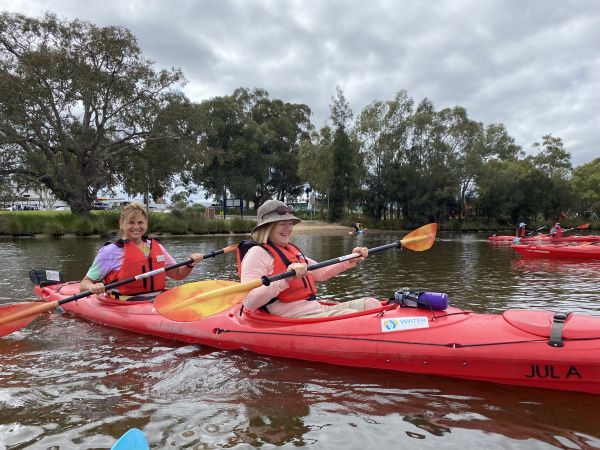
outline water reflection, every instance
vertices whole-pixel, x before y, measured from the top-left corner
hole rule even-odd
[[[142,428],[154,448],[250,448],[254,447],[381,448],[471,448],[474,441],[489,448],[600,448],[600,421],[597,417],[598,398],[594,396],[536,390],[356,368],[348,368],[190,346],[114,330],[60,314],[44,315],[19,332],[0,340],[0,448],[64,449],[107,448],[129,428]],[[492,246],[481,236],[444,235],[429,252],[391,251],[372,256],[356,270],[346,272],[321,287],[324,298],[348,299],[362,294],[388,298],[397,288],[421,286],[449,293],[452,304],[480,311],[499,311],[512,307],[578,310],[600,315],[597,299],[598,263],[559,264],[553,261],[520,259],[509,247]],[[0,255],[6,263],[0,267],[0,279],[4,287],[0,303],[33,298],[26,271],[34,266],[63,270],[69,279],[81,278],[101,242],[93,239],[0,241]],[[403,233],[370,233],[359,238],[345,235],[323,237],[297,236],[297,245],[314,259],[325,259],[349,253],[359,240],[369,248],[399,239]],[[184,258],[192,251],[208,252],[237,242],[238,236],[217,236],[202,238],[181,238],[164,240],[175,258]],[[198,265],[191,279],[235,279],[235,257],[228,255]]]

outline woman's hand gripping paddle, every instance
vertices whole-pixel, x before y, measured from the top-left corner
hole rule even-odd
[[[34,302],[20,303],[0,306],[0,338],[24,327],[43,313],[63,304],[83,298],[93,294],[90,290],[60,300],[46,303]],[[151,271],[123,280],[111,283],[104,286],[107,290],[135,281],[146,278],[192,263],[193,259],[191,259],[159,269]],[[205,259],[232,252],[238,247],[234,244],[225,248],[203,255],[203,259]]]
[[[268,285],[272,282],[291,277],[295,275],[295,271],[288,271],[275,275],[242,283],[220,280],[210,280],[186,284],[167,291],[156,297],[154,304],[157,311],[162,315],[174,321],[187,322],[198,320],[205,318],[227,309],[241,301],[248,292],[262,285]],[[388,249],[404,247],[414,251],[422,251],[430,249],[436,239],[437,225],[433,223],[419,228],[410,233],[401,240],[368,250],[368,254],[374,254]],[[325,261],[308,266],[307,270],[314,270],[348,260],[361,257],[357,252]]]

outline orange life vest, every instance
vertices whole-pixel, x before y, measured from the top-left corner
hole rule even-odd
[[[149,241],[150,253],[146,256],[133,242],[120,240],[112,243],[113,245],[122,246],[124,249],[124,255],[122,265],[118,271],[113,271],[106,275],[103,281],[104,284],[127,279],[143,273],[165,267],[165,257],[158,242],[153,239]],[[164,272],[147,278],[125,284],[119,287],[118,292],[122,295],[133,295],[164,290],[166,286],[166,276]]]
[[[244,241],[238,245],[238,273],[241,273],[241,263],[247,251],[253,246],[259,245],[271,254],[274,260],[274,270],[267,276],[270,276],[285,272],[290,264],[299,262],[308,264],[308,260],[298,248],[291,244],[281,247],[269,242],[263,245],[253,241]],[[285,290],[279,293],[277,297],[272,299],[270,303],[276,300],[284,302],[290,302],[304,300],[316,300],[316,287],[313,276],[308,272],[307,275],[301,278],[288,278],[289,287]]]

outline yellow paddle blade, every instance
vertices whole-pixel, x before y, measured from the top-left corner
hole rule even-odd
[[[225,310],[241,301],[248,291],[257,286],[252,282],[241,284],[233,281],[219,280],[207,280],[182,285],[176,288],[170,289],[156,297],[154,304],[156,310],[162,315],[174,321],[187,322],[199,320]],[[261,280],[257,280],[259,284],[261,284]],[[252,283],[252,287],[247,286]]]
[[[407,235],[400,241],[402,246],[414,251],[424,251],[430,249],[435,241],[437,230],[437,226],[436,222],[431,224],[425,225],[413,231]]]

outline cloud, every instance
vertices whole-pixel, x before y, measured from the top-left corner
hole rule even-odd
[[[600,2],[589,0],[486,0],[449,0],[432,3],[415,0],[366,2],[359,0],[228,0],[212,1],[106,0],[94,3],[65,0],[30,1],[0,0],[0,8],[36,16],[48,10],[68,19],[79,18],[101,25],[119,25],[130,29],[137,37],[145,56],[155,61],[158,68],[180,67],[189,81],[184,90],[193,101],[231,94],[236,87],[265,88],[272,97],[308,105],[313,110],[313,121],[319,128],[327,119],[336,84],[341,86],[356,116],[367,105],[376,100],[388,100],[404,88],[417,102],[428,97],[438,109],[459,105],[465,107],[471,118],[486,123],[503,123],[525,151],[531,151],[532,144],[548,133],[562,138],[576,166],[600,156],[600,133],[597,121],[600,92],[600,55],[596,48],[600,38]]]

